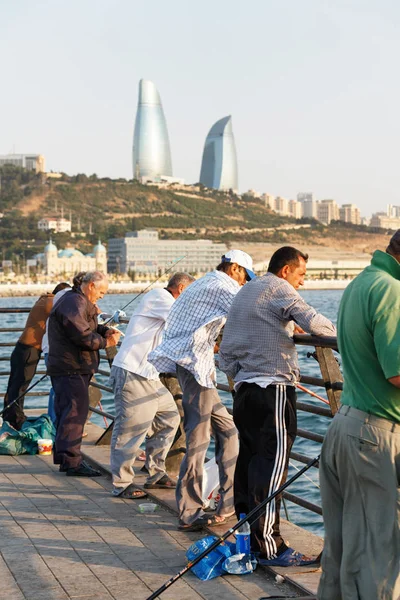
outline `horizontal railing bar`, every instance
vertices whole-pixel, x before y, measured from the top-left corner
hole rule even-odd
[[[115,415],[113,415],[109,413],[96,408],[96,407],[89,406],[89,410],[95,413],[105,417],[113,421],[115,420]]]
[[[0,328],[0,333],[15,332],[21,332],[25,329],[21,328]]]
[[[14,342],[0,342],[0,347],[15,347],[16,343]]]
[[[111,393],[113,393],[113,389],[109,387],[103,385],[96,382],[90,382],[90,385],[101,390]]]
[[[299,453],[293,452],[290,453],[290,458],[299,462],[303,464],[307,464],[309,463],[311,459],[307,456]],[[315,468],[319,468],[319,464],[318,463],[312,466]]]
[[[322,510],[320,506],[310,502],[304,499],[289,492],[283,492],[283,498],[300,506],[322,516]]]
[[[9,362],[11,358],[11,356],[7,356],[5,357],[0,357],[0,361],[7,361]],[[41,355],[40,360],[44,360],[44,357],[42,356]]]
[[[102,369],[98,369],[97,372],[98,374],[109,377],[110,376],[110,372],[108,371],[106,371]]]
[[[49,391],[38,391],[36,392],[28,392],[24,395],[27,396],[37,397],[42,396],[47,396],[49,395]],[[3,397],[7,394],[3,393],[0,393],[0,397]]]
[[[331,410],[327,408],[325,408],[321,406],[308,404],[303,402],[297,401],[296,403],[297,409],[306,412],[313,414],[314,414],[331,418],[332,416]]]
[[[321,378],[314,377],[302,375],[300,377],[300,382],[308,384],[317,386],[324,387],[324,380]]]
[[[16,307],[11,308],[3,307],[4,308],[0,308],[0,314],[11,313],[29,313],[32,307],[24,307],[14,308]]]
[[[316,433],[311,432],[307,430],[297,428],[297,436],[301,437],[302,438],[317,442],[318,443],[323,443],[325,437],[321,435]]]
[[[0,376],[8,376],[10,375],[10,371],[6,371],[4,372],[0,372]],[[35,375],[44,375],[48,372],[46,371],[37,371],[36,370]]]
[[[341,392],[343,389],[343,382],[335,382],[331,384],[325,384],[324,380],[320,378],[316,378],[307,376],[302,376],[301,375],[300,380],[301,383],[305,383],[310,385],[314,385],[323,387],[326,389],[340,390]]]
[[[307,334],[295,334],[293,337],[294,342],[297,344],[317,347],[330,348],[337,350],[337,340],[336,336],[318,336]]]
[[[229,386],[225,384],[223,384],[217,383],[216,388],[219,390],[227,392],[231,392],[231,390]]]

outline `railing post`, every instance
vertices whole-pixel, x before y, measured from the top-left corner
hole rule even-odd
[[[338,363],[331,348],[325,348],[316,346],[316,353],[329,402],[333,417],[340,408],[340,401],[341,391],[335,384],[343,382],[343,377]]]

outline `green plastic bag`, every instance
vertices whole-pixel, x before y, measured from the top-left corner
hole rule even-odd
[[[51,439],[54,441],[56,432],[55,428],[49,416],[45,414],[33,420],[28,418],[24,423],[20,431],[16,430],[5,421],[0,429],[0,455],[36,454],[38,450],[37,440],[42,439]]]

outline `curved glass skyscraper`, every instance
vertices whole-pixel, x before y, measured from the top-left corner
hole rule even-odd
[[[232,127],[232,118],[229,116],[219,120],[213,125],[208,134],[205,143],[203,154],[200,177],[200,182],[207,187],[221,190],[238,189],[238,175],[236,149]]]
[[[159,94],[153,82],[141,79],[139,83],[139,92],[138,105],[135,123],[133,143],[133,176],[138,179],[142,177],[156,178],[162,175],[172,176],[172,165],[168,133],[166,122]]]

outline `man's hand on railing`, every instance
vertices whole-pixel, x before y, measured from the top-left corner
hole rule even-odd
[[[307,332],[302,329],[299,325],[295,324],[293,334],[306,334]]]

